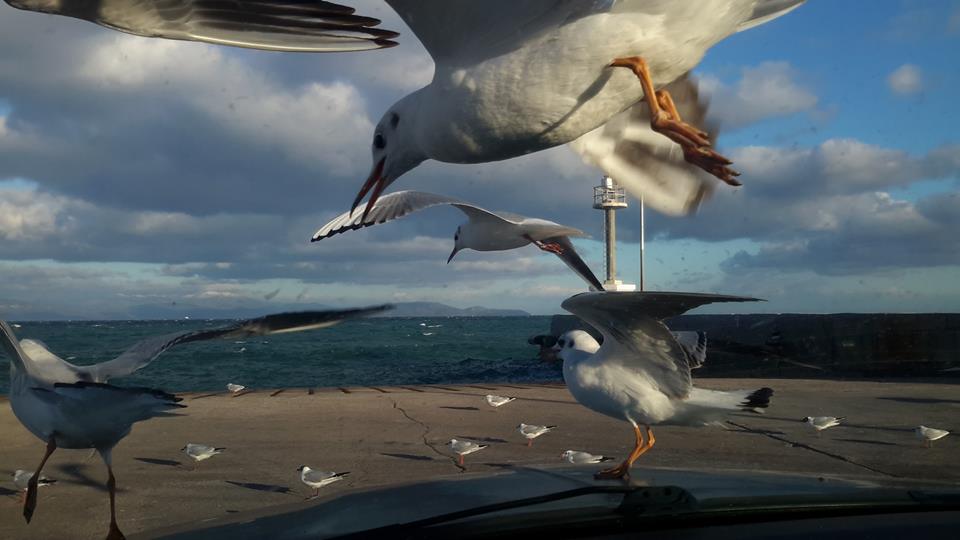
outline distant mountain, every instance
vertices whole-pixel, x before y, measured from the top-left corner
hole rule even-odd
[[[395,309],[384,313],[382,316],[389,317],[471,317],[514,316],[531,316],[528,312],[516,309],[495,309],[478,306],[474,306],[462,309],[435,302],[403,302],[395,304]]]

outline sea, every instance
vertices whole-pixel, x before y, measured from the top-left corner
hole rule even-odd
[[[426,384],[555,382],[563,379],[559,367],[536,359],[538,348],[527,343],[529,337],[549,331],[550,316],[514,317],[374,318],[347,321],[334,327],[304,332],[226,340],[215,340],[178,345],[161,354],[153,363],[131,376],[109,381],[120,386],[144,386],[175,392],[224,390],[227,383],[239,384],[255,389],[409,385]],[[75,321],[18,322],[14,329],[18,337],[42,341],[50,351],[73,364],[82,365],[110,360],[141,339],[188,330],[217,327],[231,323],[221,320]],[[8,360],[0,356],[0,394],[9,393]]]

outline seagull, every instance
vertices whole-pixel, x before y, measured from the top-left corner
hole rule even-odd
[[[33,472],[21,469],[18,469],[12,474],[14,486],[20,491],[20,497],[24,498],[27,491],[30,479],[34,476]],[[41,475],[37,483],[38,486],[48,486],[56,483],[56,480]]]
[[[502,406],[515,400],[515,397],[508,397],[496,395],[489,395],[488,393],[485,397],[487,403],[494,408],[498,408]]]
[[[238,394],[246,388],[244,385],[241,385],[232,383],[228,383],[226,386],[227,390],[233,394]]]
[[[522,423],[517,426],[518,432],[526,438],[528,447],[532,447],[533,438],[534,439],[551,431],[558,427],[557,425],[549,426],[530,425]]]
[[[310,498],[315,498],[319,496],[319,489],[324,486],[342,480],[345,476],[351,474],[348,472],[342,472],[342,473],[321,471],[312,469],[306,465],[302,465],[296,470],[300,473],[300,478],[303,483],[315,490],[314,495]]]
[[[30,432],[46,443],[46,451],[28,485],[23,511],[26,522],[30,522],[37,504],[37,483],[44,465],[57,448],[97,450],[107,467],[111,512],[111,520],[108,539],[124,538],[115,518],[115,480],[112,469],[112,448],[129,434],[134,423],[160,416],[170,416],[172,411],[182,407],[180,398],[160,390],[139,387],[125,388],[107,384],[108,379],[129,375],[145,367],[167,349],[179,344],[218,338],[225,339],[306,330],[331,326],[349,318],[376,314],[392,307],[385,305],[364,308],[275,314],[239,322],[219,328],[183,331],[140,341],[112,360],[96,364],[80,366],[67,362],[48,350],[42,343],[28,339],[18,341],[9,323],[0,320],[0,345],[10,360],[10,405],[16,417]]]
[[[595,290],[603,290],[603,286],[576,251],[569,236],[583,237],[587,235],[580,230],[537,218],[531,218],[505,212],[493,212],[456,198],[426,192],[412,191],[400,191],[380,197],[372,207],[369,203],[363,208],[344,213],[331,220],[315,233],[311,240],[315,242],[342,233],[394,220],[420,210],[441,205],[448,205],[459,208],[469,220],[459,226],[454,235],[454,248],[447,260],[448,264],[462,249],[471,249],[479,251],[500,251],[513,249],[533,244],[543,251],[555,254]]]
[[[221,453],[227,448],[223,447],[215,447],[201,444],[189,443],[182,448],[181,451],[194,460],[194,470],[198,466],[199,462],[210,458]]]
[[[489,445],[482,444],[470,441],[451,439],[448,444],[454,453],[458,454],[458,464],[462,467],[464,464],[464,456],[481,450],[488,447]]]
[[[921,425],[914,429],[915,435],[919,438],[923,439],[924,445],[929,448],[932,445],[932,441],[938,440],[947,436],[950,432],[946,430],[932,428]]]
[[[847,417],[818,416],[813,417],[808,416],[803,418],[801,421],[806,423],[815,429],[818,437],[820,436],[820,432],[831,427],[837,426]]]
[[[616,458],[599,455],[594,455],[584,451],[566,450],[561,456],[561,458],[573,464],[596,464],[615,460]]]
[[[701,123],[704,107],[699,102],[695,85],[687,75],[713,45],[733,34],[769,22],[797,8],[804,0],[701,0],[697,2],[665,2],[661,0],[567,0],[456,2],[441,0],[386,0],[421,42],[435,63],[433,81],[399,100],[384,113],[372,136],[373,169],[354,200],[353,209],[370,193],[369,211],[387,185],[428,159],[453,163],[479,163],[503,160],[570,143],[585,161],[597,166],[649,206],[669,214],[689,214],[712,189],[699,168],[731,185],[739,185],[730,161],[713,149],[715,137],[690,123]],[[395,47],[397,32],[375,28],[381,21],[353,14],[355,9],[330,2],[310,3],[294,0],[211,3],[207,0],[173,0],[160,3],[135,0],[5,0],[14,7],[81,18],[131,34],[282,51],[331,52]]]
[[[717,302],[740,302],[757,300],[752,298],[689,293],[653,292],[619,292],[615,293],[582,293],[564,300],[562,307],[596,328],[603,336],[602,346],[587,332],[580,330],[567,331],[557,341],[553,351],[563,360],[564,379],[571,394],[581,405],[600,413],[629,423],[633,426],[636,442],[634,449],[619,466],[597,472],[597,479],[621,478],[628,475],[634,461],[656,443],[650,425],[667,424],[697,426],[715,423],[726,413],[745,408],[766,407],[773,392],[770,388],[725,392],[695,388],[692,384],[689,353],[661,321],[702,305]],[[646,443],[640,428],[645,427]]]

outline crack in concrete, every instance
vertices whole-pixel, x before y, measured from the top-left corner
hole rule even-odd
[[[784,437],[781,437],[767,431],[762,431],[728,420],[727,423],[749,432],[766,436],[775,440],[787,443],[796,448],[800,448],[851,464],[852,465],[877,473],[899,479],[899,475],[878,469],[862,463],[853,460],[844,456],[816,448],[807,444],[790,440]]]
[[[453,465],[458,468],[461,473],[466,471],[466,468],[458,463],[456,459],[440,451],[432,444],[427,440],[427,436],[432,429],[425,423],[413,417],[395,401],[391,400],[395,409],[399,410],[404,417],[413,422],[421,426],[424,430],[421,436],[424,445],[426,446],[437,455],[447,459],[450,459]]]

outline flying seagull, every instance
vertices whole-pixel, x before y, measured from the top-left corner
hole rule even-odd
[[[160,390],[145,388],[126,388],[105,384],[109,379],[128,375],[146,366],[163,352],[175,345],[218,338],[226,339],[306,330],[331,326],[349,318],[379,313],[392,307],[385,305],[354,309],[276,314],[238,322],[219,328],[186,331],[147,339],[135,344],[113,360],[86,366],[73,365],[52,353],[39,342],[27,339],[18,341],[10,325],[0,319],[0,345],[10,360],[10,405],[21,424],[46,444],[46,451],[28,484],[23,510],[26,521],[30,522],[37,504],[37,486],[43,466],[57,448],[98,450],[107,467],[111,514],[108,539],[124,538],[115,520],[115,480],[112,469],[112,448],[129,434],[134,423],[160,416],[170,416],[172,410],[182,407],[180,398]]]
[[[386,0],[423,44],[435,63],[433,81],[393,104],[380,119],[372,138],[373,168],[354,201],[354,209],[369,192],[371,204],[396,179],[428,159],[454,163],[477,163],[504,160],[580,140],[573,148],[653,208],[675,215],[692,212],[710,189],[710,183],[693,169],[699,168],[729,184],[739,185],[730,161],[713,149],[714,137],[691,123],[700,123],[702,115],[688,115],[681,92],[667,86],[686,77],[713,45],[733,34],[773,20],[802,4],[804,0],[702,0],[695,2],[666,2],[662,0],[569,0],[454,2],[443,0]],[[14,7],[77,17],[132,34],[274,50],[320,52],[375,49],[397,45],[398,33],[377,28],[380,20],[354,15],[354,9],[329,2],[176,0],[149,3],[141,0],[5,0]]]
[[[580,404],[599,413],[630,423],[635,431],[636,444],[629,456],[619,466],[598,472],[596,478],[618,478],[628,475],[633,462],[656,443],[650,425],[666,424],[700,426],[713,423],[730,411],[768,406],[773,391],[768,388],[727,392],[694,388],[690,371],[690,354],[661,321],[702,305],[718,302],[740,302],[757,300],[752,298],[688,293],[654,292],[621,292],[617,293],[582,293],[566,299],[561,307],[595,327],[603,336],[602,346],[587,332],[580,330],[568,331],[557,340],[554,350],[563,360],[563,375],[569,391]],[[640,428],[645,427],[646,442]]]
[[[582,231],[539,218],[531,218],[505,212],[493,212],[459,199],[431,193],[414,191],[401,191],[386,195],[378,199],[371,210],[367,204],[364,208],[344,213],[330,221],[317,231],[311,239],[315,242],[342,233],[398,219],[417,211],[436,206],[445,205],[456,207],[467,216],[468,221],[459,226],[454,235],[454,248],[447,260],[448,264],[460,250],[467,249],[482,251],[499,251],[513,249],[533,244],[543,251],[555,254],[595,290],[603,290],[603,286],[577,252],[570,240],[570,236],[587,236]]]

